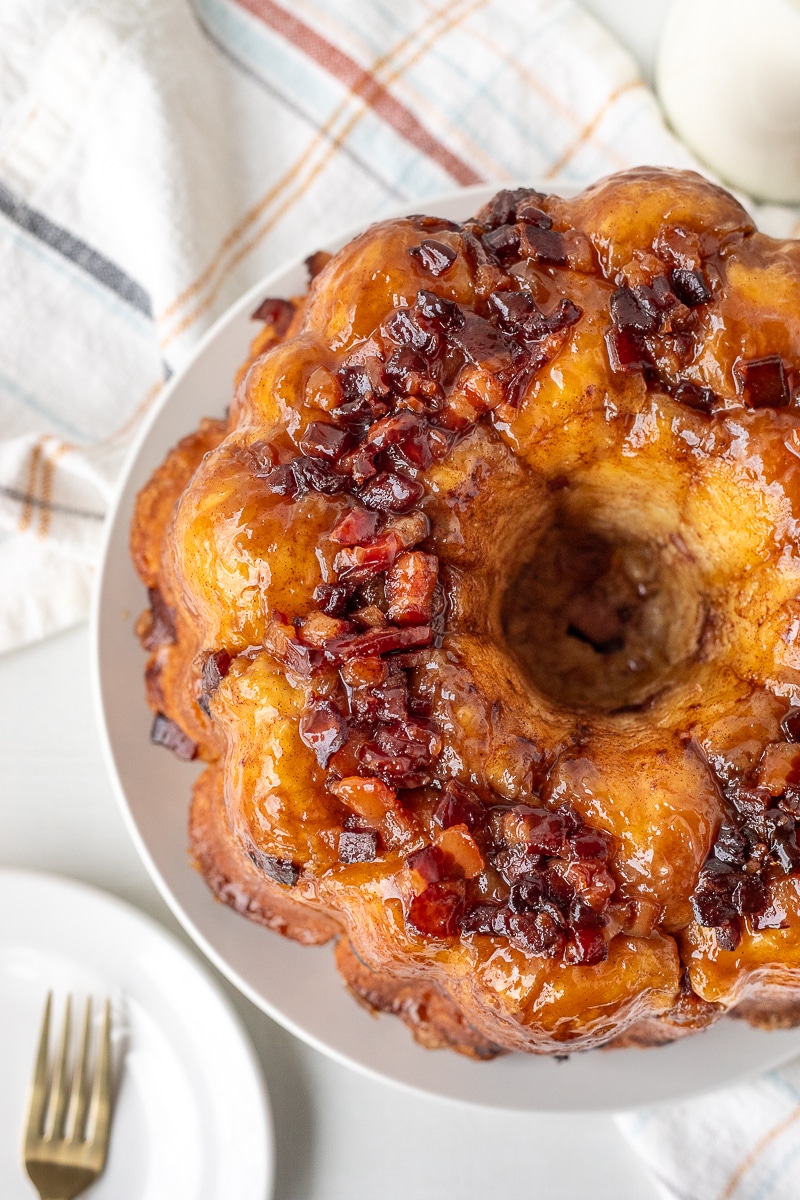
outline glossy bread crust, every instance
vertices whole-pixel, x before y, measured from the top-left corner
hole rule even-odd
[[[375,225],[329,260],[316,255],[308,295],[295,301],[267,299],[256,314],[262,325],[225,421],[207,421],[173,451],[140,496],[132,534],[133,556],[151,602],[140,622],[156,742],[210,764],[196,786],[190,829],[194,859],[218,897],[251,918],[308,944],[338,936],[337,961],[348,986],[370,1006],[400,1015],[425,1046],[447,1045],[479,1059],[507,1049],[551,1054],[603,1045],[655,1044],[698,1031],[730,1012],[767,1028],[797,1022],[800,1005],[800,701],[800,523],[800,245],[764,237],[730,195],[693,174],[645,168],[606,178],[570,200],[526,190],[500,194],[465,225],[416,216]]]

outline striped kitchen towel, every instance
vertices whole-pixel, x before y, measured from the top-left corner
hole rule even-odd
[[[755,1082],[745,1083],[708,1096],[639,1113],[621,1115],[616,1118],[619,1127],[648,1167],[659,1195],[666,1200],[797,1200],[800,1195],[800,1059],[779,1070],[771,1071]],[[641,1052],[657,1060],[658,1050]]]
[[[170,373],[182,366],[202,332],[241,292],[285,259],[316,248],[342,228],[371,221],[395,205],[418,209],[424,197],[481,181],[569,179],[581,182],[641,161],[686,165],[690,156],[669,136],[632,60],[574,0],[304,0],[5,0],[0,8],[0,615],[0,648],[13,648],[84,617],[106,510],[130,439]]]

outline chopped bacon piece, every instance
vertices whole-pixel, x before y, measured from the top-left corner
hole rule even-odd
[[[267,854],[252,846],[248,851],[248,856],[255,866],[274,881],[285,886],[294,886],[299,878],[300,868],[292,861]]]
[[[295,305],[286,299],[268,297],[262,301],[255,311],[251,315],[251,319],[263,322],[272,327],[278,336],[282,336],[288,328],[294,315]]]
[[[603,928],[580,928],[573,930],[565,954],[566,961],[574,964],[595,965],[608,959],[608,946]]]
[[[201,675],[201,694],[198,702],[200,707],[206,714],[210,715],[209,699],[215,693],[220,683],[227,675],[232,661],[231,656],[226,650],[222,649],[208,654],[203,663]]]
[[[401,625],[428,623],[431,619],[434,591],[438,577],[438,557],[419,551],[408,551],[399,555],[386,575],[386,597],[389,602],[388,619]]]
[[[634,373],[642,371],[653,365],[653,359],[641,333],[635,328],[628,327],[621,329],[612,328],[606,332],[605,339],[612,370],[619,373]]]
[[[446,828],[435,835],[435,844],[443,853],[450,869],[448,873],[451,877],[455,876],[470,879],[479,875],[484,867],[484,860],[477,844],[464,823]]]
[[[391,566],[403,548],[395,532],[389,530],[375,538],[367,545],[357,545],[345,548],[336,555],[333,566],[340,580],[352,584],[361,583],[386,570]]]
[[[323,250],[319,250],[305,258],[305,265],[309,275],[309,279],[313,280],[324,268],[333,256],[330,252]]]
[[[281,664],[301,677],[309,677],[324,661],[322,652],[317,648],[304,645],[295,635],[294,627],[273,619],[266,626],[263,645]]]
[[[163,746],[171,751],[179,758],[185,761],[192,761],[198,756],[198,745],[184,733],[177,724],[161,712],[158,712],[154,719],[151,730],[151,740],[154,744]]]
[[[149,651],[154,650],[165,644],[175,644],[177,637],[174,614],[171,608],[167,605],[159,588],[148,588],[148,597],[150,605],[151,615],[141,639],[143,648]]]
[[[738,360],[734,365],[734,373],[739,391],[743,394],[745,402],[750,408],[783,407],[789,404],[791,398],[783,361],[777,354],[754,360]]]
[[[339,861],[346,864],[374,861],[378,857],[379,843],[379,833],[374,830],[343,830],[339,835],[337,848]]]
[[[381,780],[375,778],[359,776],[349,776],[328,785],[331,792],[346,806],[372,824],[380,826],[387,812],[396,806],[396,792]]]
[[[537,227],[525,221],[520,224],[520,251],[524,255],[549,264],[564,265],[567,261],[567,254],[563,236],[558,232],[551,229]]]
[[[360,491],[360,498],[367,507],[379,511],[402,513],[413,507],[424,495],[425,489],[423,483],[396,472],[384,471],[375,475],[366,482]]]
[[[309,457],[331,461],[336,461],[341,457],[351,439],[348,432],[326,422],[320,421],[312,421],[306,427],[299,441],[299,447],[303,454]]]
[[[313,599],[328,616],[340,616],[345,612],[350,596],[350,591],[346,586],[322,584],[316,587],[311,595]]]
[[[412,886],[417,894],[422,893],[430,883],[437,882],[449,877],[448,861],[443,851],[437,845],[428,845],[410,854],[405,861],[409,872]]]
[[[355,506],[347,509],[337,522],[329,534],[330,540],[339,545],[350,547],[366,545],[375,538],[382,518],[379,513],[366,509],[360,506]]]
[[[441,797],[433,813],[433,823],[444,829],[457,825],[464,825],[471,830],[477,827],[481,820],[484,810],[476,795],[464,786],[453,780],[449,780],[442,790]]]
[[[411,927],[426,937],[444,939],[458,936],[460,918],[464,908],[463,884],[458,881],[433,882],[420,894],[414,897],[408,909],[407,922]]]
[[[298,631],[298,639],[307,645],[322,649],[327,641],[352,630],[353,626],[350,621],[335,618],[319,612],[313,612],[301,622]]]
[[[325,652],[330,661],[344,660],[349,658],[381,655],[403,649],[407,649],[430,645],[432,638],[432,631],[429,624],[405,628],[391,627],[385,629],[371,630],[362,634],[347,634],[333,640],[326,645]]]
[[[447,244],[431,239],[425,239],[417,246],[409,247],[408,251],[409,255],[418,259],[425,270],[432,275],[437,277],[443,274],[451,267],[457,256],[455,251]]]

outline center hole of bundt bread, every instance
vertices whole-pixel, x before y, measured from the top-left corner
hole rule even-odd
[[[506,642],[533,685],[558,705],[608,712],[639,707],[683,676],[696,655],[704,616],[703,600],[691,560],[681,550],[679,539],[648,539],[615,529],[606,531],[559,517],[537,543],[532,555],[516,570],[504,599],[502,616]]]

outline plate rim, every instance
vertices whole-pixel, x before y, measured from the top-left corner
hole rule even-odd
[[[251,1195],[268,1200],[274,1195],[276,1168],[276,1140],[271,1100],[262,1066],[248,1031],[241,1017],[218,983],[210,974],[201,960],[164,925],[142,909],[119,896],[84,880],[59,873],[19,866],[0,866],[0,894],[8,887],[14,895],[19,884],[36,892],[44,886],[53,890],[61,897],[80,897],[91,906],[104,910],[110,918],[119,917],[139,929],[145,939],[159,944],[203,987],[227,1025],[241,1052],[253,1094],[259,1105],[259,1124],[263,1131],[263,1139],[256,1148],[258,1158],[247,1170],[257,1171],[260,1191],[248,1193],[242,1200],[250,1200]],[[67,941],[65,958],[70,959],[70,947]],[[224,1164],[225,1154],[219,1153],[218,1161]],[[123,1001],[126,997],[125,989],[120,985]],[[178,1019],[180,1014],[176,1005],[173,1011]],[[26,907],[25,913],[28,920],[31,910]],[[197,1055],[198,1061],[204,1062],[203,1055]],[[170,993],[165,989],[163,994],[167,998]],[[224,1178],[220,1185],[227,1187]]]
[[[164,901],[203,954],[249,1001],[300,1040],[331,1059],[374,1080],[426,1098],[473,1108],[504,1109],[508,1111],[563,1115],[629,1112],[677,1102],[752,1078],[783,1063],[800,1052],[800,1026],[796,1031],[798,1044],[775,1052],[756,1065],[745,1067],[722,1081],[693,1081],[681,1094],[601,1104],[580,1102],[579,1096],[569,1107],[541,1102],[524,1104],[511,1097],[507,1103],[454,1095],[399,1077],[348,1054],[305,1027],[253,987],[225,957],[187,911],[156,864],[132,811],[117,766],[105,709],[101,659],[103,603],[110,548],[118,534],[117,525],[128,482],[152,430],[186,376],[216,339],[273,288],[273,282],[282,280],[302,267],[310,248],[306,245],[304,252],[284,261],[245,291],[211,325],[163,389],[162,393],[145,417],[127,453],[117,481],[105,524],[90,613],[91,681],[94,708],[105,763],[124,822],[139,855]],[[323,248],[336,250],[371,225],[415,210],[415,204],[432,213],[437,205],[483,203],[501,188],[522,186],[574,196],[582,188],[572,181],[556,178],[552,180],[479,184],[451,190],[392,206],[373,220],[352,225],[336,236],[326,240]],[[643,1053],[640,1048],[626,1048],[615,1054]],[[518,1054],[510,1057],[540,1059],[544,1056]],[[669,1051],[669,1046],[647,1048],[651,1054],[655,1050]],[[191,787],[187,775],[186,808]]]

